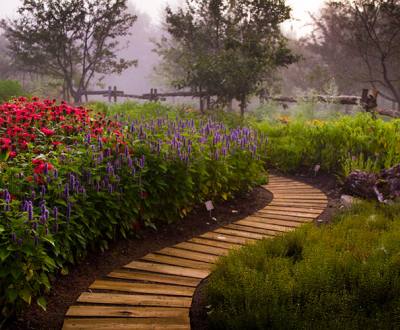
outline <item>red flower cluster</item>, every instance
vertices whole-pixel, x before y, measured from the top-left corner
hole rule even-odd
[[[29,144],[36,146],[42,145],[50,148],[54,148],[62,144],[61,137],[67,135],[76,135],[82,132],[90,132],[96,137],[103,134],[104,127],[107,127],[109,133],[116,131],[119,136],[119,124],[105,119],[104,115],[95,114],[95,120],[91,118],[90,110],[79,107],[70,106],[63,102],[57,106],[54,100],[47,100],[41,101],[37,98],[32,98],[31,102],[24,98],[19,98],[10,103],[5,103],[0,105],[0,153],[8,152],[9,158],[13,158],[20,152],[27,149]]]

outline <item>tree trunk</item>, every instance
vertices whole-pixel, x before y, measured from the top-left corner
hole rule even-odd
[[[246,96],[242,96],[240,99],[240,113],[242,118],[243,118],[247,107],[247,101]]]
[[[210,110],[211,100],[211,98],[208,94],[206,98],[207,110]]]
[[[199,99],[200,99],[200,110],[203,115],[204,113],[204,99],[201,95]]]

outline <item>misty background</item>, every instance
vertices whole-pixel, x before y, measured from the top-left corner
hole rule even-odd
[[[165,85],[163,80],[155,74],[154,69],[160,60],[157,54],[152,51],[155,46],[153,40],[159,40],[164,33],[162,24],[164,17],[165,8],[169,5],[173,8],[183,4],[185,0],[150,0],[146,1],[136,0],[130,0],[130,11],[136,14],[138,18],[131,30],[131,36],[124,41],[127,46],[120,51],[119,55],[125,58],[138,60],[138,66],[129,68],[120,75],[112,75],[105,78],[100,84],[91,86],[93,89],[108,88],[108,86],[114,86],[128,94],[139,94],[148,93],[151,88],[157,88],[161,91],[168,91],[172,89]],[[295,39],[307,36],[312,30],[312,21],[309,13],[316,13],[325,1],[322,0],[291,0],[286,3],[291,6],[293,19],[283,25],[283,29],[288,36]],[[0,0],[0,19],[15,17],[20,0]]]

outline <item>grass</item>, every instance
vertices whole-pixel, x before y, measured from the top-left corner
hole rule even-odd
[[[319,227],[310,224],[296,231],[272,240],[264,240],[257,244],[232,253],[220,261],[210,280],[207,290],[208,302],[212,307],[210,321],[213,329],[394,329],[400,327],[400,205],[382,206],[371,203],[362,203],[347,211],[336,216],[332,224]]]

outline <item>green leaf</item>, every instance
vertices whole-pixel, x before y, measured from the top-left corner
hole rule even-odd
[[[22,289],[19,293],[19,295],[26,303],[31,304],[32,297],[32,293],[31,292],[28,288],[26,288]]]
[[[44,297],[41,297],[37,299],[37,303],[45,312],[47,309],[47,303]]]
[[[4,232],[5,230],[5,228],[4,227],[0,225],[0,233]]]
[[[0,250],[0,261],[2,262],[10,255],[10,251],[7,250],[3,248],[1,249]]]

